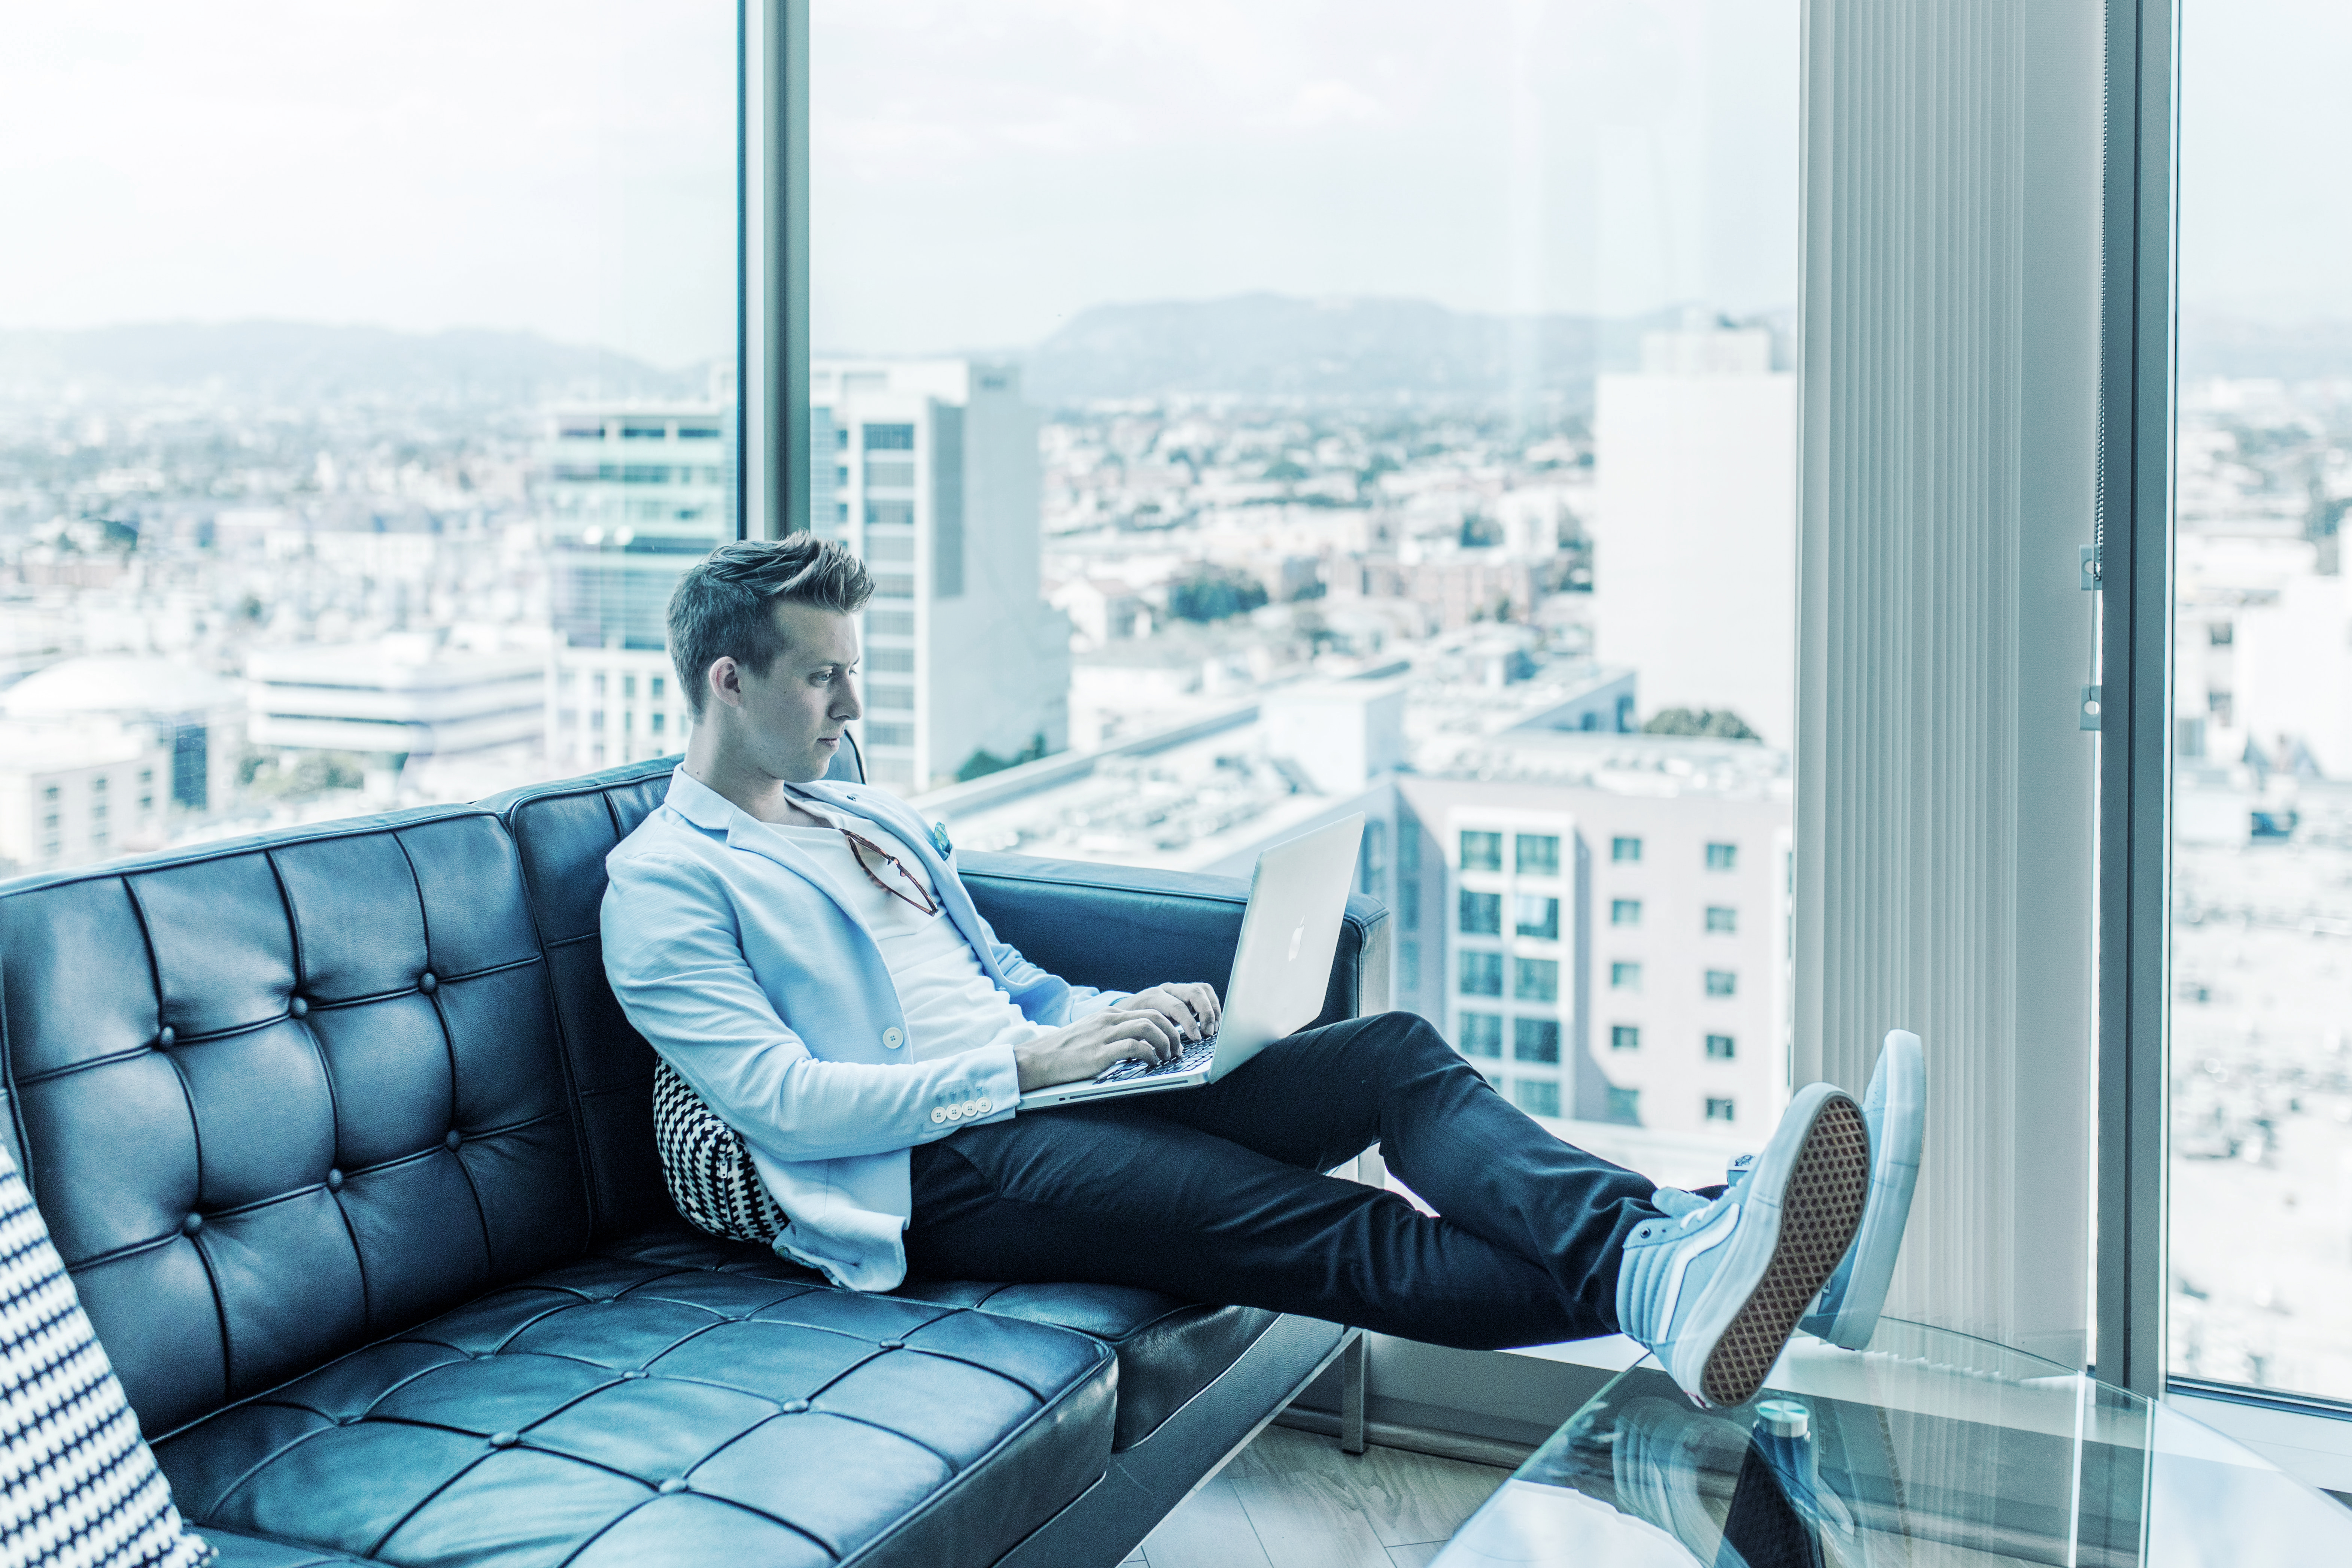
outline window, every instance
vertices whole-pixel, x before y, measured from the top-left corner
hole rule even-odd
[[[1499,871],[1501,868],[1501,852],[1502,834],[1496,832],[1479,832],[1465,831],[1460,834],[1460,868],[1468,871]]]
[[[656,710],[649,717],[649,730],[652,734],[660,735],[665,732],[667,714]]]
[[[1458,954],[1459,969],[1459,992],[1465,995],[1499,997],[1502,994],[1502,955],[1496,952],[1465,952]]]
[[[1514,1020],[1514,1059],[1522,1062],[1557,1064],[1559,1059],[1559,1025],[1556,1020],[1521,1017]]]
[[[1514,962],[1514,998],[1523,1001],[1553,1002],[1558,998],[1559,963],[1555,960],[1516,958]]]
[[[1551,897],[1521,894],[1517,897],[1515,902],[1515,930],[1518,936],[1547,941],[1558,941],[1559,933],[1559,900]]]
[[[915,560],[915,542],[911,535],[893,535],[869,532],[866,543],[866,557],[869,562],[910,563]]]
[[[1736,994],[1736,976],[1734,972],[1710,969],[1705,972],[1704,985],[1705,994],[1711,998],[1728,998]]]
[[[913,637],[915,633],[915,617],[909,611],[868,610],[866,617],[869,635],[878,637]]]
[[[1717,872],[1728,872],[1736,868],[1737,846],[1728,843],[1712,842],[1706,846],[1705,859],[1706,870]]]
[[[888,461],[869,459],[866,466],[866,483],[868,488],[912,488],[915,483],[915,466],[911,460]]]
[[[1707,1034],[1705,1037],[1704,1048],[1706,1058],[1710,1060],[1728,1061],[1736,1058],[1734,1037],[1727,1034]]]
[[[911,527],[915,521],[913,501],[890,500],[869,500],[865,504],[866,521],[871,527]]]
[[[43,787],[42,797],[45,802],[57,802],[59,797],[59,787],[54,784]]]
[[[1459,927],[1464,935],[1500,935],[1502,898],[1501,894],[1463,889],[1458,896]]]
[[[1613,990],[1639,991],[1642,986],[1642,964],[1637,962],[1612,962],[1610,968],[1610,984]]]
[[[1531,1115],[1557,1119],[1560,1114],[1559,1085],[1556,1079],[1533,1079],[1516,1077],[1513,1080],[1513,1093],[1515,1103],[1523,1110]]]
[[[1634,837],[1616,837],[1612,839],[1612,862],[1620,864],[1639,863],[1642,858],[1642,839]]]
[[[103,796],[108,791],[110,781],[105,775],[98,775],[91,779],[89,787],[93,795]]]
[[[874,648],[866,650],[864,662],[867,669],[874,673],[912,673],[915,668],[913,649],[894,648]]]
[[[915,733],[913,725],[896,723],[869,723],[864,726],[864,736],[867,744],[877,747],[907,748],[915,745]]]
[[[1559,867],[1559,840],[1558,837],[1520,834],[1515,837],[1516,869],[1524,875],[1558,876]]]
[[[664,699],[666,688],[666,677],[656,675],[649,678],[648,696],[651,700],[658,702]]]
[[[1729,1124],[1735,1121],[1735,1101],[1729,1097],[1706,1097],[1704,1109],[1705,1120],[1711,1123]]]
[[[891,684],[872,684],[866,689],[866,706],[877,710],[910,710],[915,707],[913,689],[909,686]]]
[[[1605,1119],[1614,1124],[1640,1125],[1640,1089],[1608,1086],[1605,1096]]]
[[[1705,912],[1705,930],[1709,933],[1732,934],[1737,932],[1737,912],[1734,908],[1722,906],[1708,906]]]
[[[910,424],[866,424],[863,430],[863,447],[868,454],[880,451],[913,451],[915,445],[915,426]]]
[[[1638,1026],[1625,1025],[1615,1025],[1611,1027],[1610,1037],[1611,1049],[1618,1051],[1629,1051],[1640,1049],[1641,1031]]]
[[[1643,908],[1641,900],[1630,899],[1617,899],[1611,902],[1611,922],[1612,926],[1622,927],[1640,926]]]
[[[909,574],[883,573],[872,574],[875,597],[878,599],[912,599],[915,595],[915,578]]]
[[[1457,1024],[1461,1052],[1465,1056],[1496,1058],[1501,1056],[1502,1019],[1499,1015],[1465,1011],[1458,1014]]]

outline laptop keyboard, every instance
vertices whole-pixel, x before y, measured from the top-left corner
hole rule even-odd
[[[1216,1036],[1213,1034],[1188,1047],[1177,1057],[1162,1062],[1153,1063],[1133,1058],[1122,1060],[1105,1069],[1094,1081],[1097,1083],[1113,1083],[1148,1077],[1186,1073],[1208,1065],[1213,1056]]]

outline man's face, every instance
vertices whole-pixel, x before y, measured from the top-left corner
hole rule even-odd
[[[786,646],[762,676],[727,660],[721,665],[720,689],[734,697],[739,735],[754,763],[772,776],[793,783],[823,777],[842,742],[843,726],[863,713],[852,679],[860,652],[854,617],[802,605],[779,604],[772,612]]]

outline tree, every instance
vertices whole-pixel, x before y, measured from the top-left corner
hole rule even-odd
[[[1672,708],[1654,713],[1643,726],[1643,733],[1740,741],[1759,740],[1759,736],[1734,712],[1728,710],[1694,710],[1686,708]]]
[[[1178,618],[1202,624],[1222,620],[1262,607],[1269,601],[1266,588],[1254,574],[1236,568],[1202,565],[1188,577],[1171,583],[1169,589],[1169,612]]]
[[[1013,766],[1041,759],[1045,753],[1045,738],[1041,731],[1034,734],[1027,746],[1010,758],[1001,757],[984,748],[976,750],[957,770],[955,776],[958,783],[969,782]]]

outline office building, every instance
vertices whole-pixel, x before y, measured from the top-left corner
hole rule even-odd
[[[814,526],[862,556],[875,575],[876,595],[863,619],[866,720],[860,730],[868,779],[903,792],[938,786],[1005,759],[1058,752],[1067,742],[1069,622],[1042,599],[1037,413],[1022,399],[1016,369],[953,358],[930,361],[819,361],[812,367],[813,450],[833,454],[813,490]]]
[[[248,656],[250,738],[258,746],[349,752],[372,757],[450,757],[505,749],[534,749],[544,720],[544,660],[534,652],[482,652],[445,648],[429,634],[396,634],[371,643],[331,646],[303,645],[257,649]]]
[[[1646,713],[1672,708],[1733,710],[1770,745],[1786,748],[1794,741],[1797,400],[1795,377],[1772,370],[1769,332],[1700,330],[1646,334],[1640,373],[1601,375],[1597,386],[1593,622],[1596,657],[1640,669]]]

